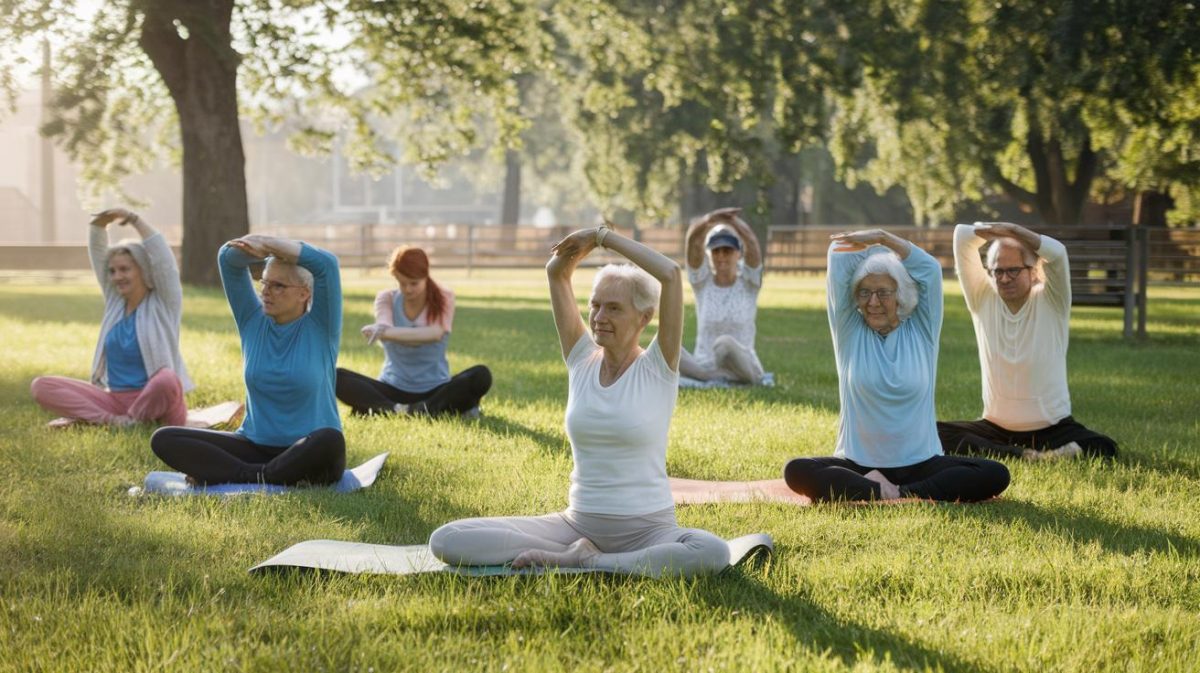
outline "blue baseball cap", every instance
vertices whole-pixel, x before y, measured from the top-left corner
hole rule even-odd
[[[731,247],[741,252],[742,246],[740,239],[731,231],[727,229],[715,229],[708,235],[705,246],[707,250],[712,250],[723,247]]]

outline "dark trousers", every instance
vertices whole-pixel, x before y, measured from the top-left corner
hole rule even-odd
[[[355,414],[385,414],[394,412],[394,405],[398,403],[410,405],[410,412],[437,416],[448,413],[463,413],[479,405],[481,399],[490,389],[493,380],[490,371],[485,365],[476,365],[457,374],[449,381],[428,391],[418,393],[402,390],[379,380],[342,368],[336,369],[336,395],[339,400],[350,406]]]
[[[1113,439],[1089,429],[1068,416],[1054,425],[1034,431],[1011,431],[984,419],[974,421],[938,422],[937,427],[943,450],[947,454],[1021,458],[1025,449],[1044,451],[1058,448],[1070,442],[1077,442],[1084,454],[1093,457],[1115,458],[1118,452],[1118,445]]]
[[[235,433],[179,427],[162,427],[151,437],[151,447],[155,454],[168,465],[201,483],[260,483],[292,485],[302,482],[313,484],[333,484],[341,478],[345,467],[345,440],[341,431],[331,428],[321,428],[299,439],[287,448],[261,445]]]
[[[898,487],[902,497],[913,497],[943,501],[975,502],[985,500],[1000,494],[1008,486],[1010,476],[1007,467],[1001,463],[986,459],[951,456],[936,456],[914,465],[891,468],[874,468],[860,465],[847,459],[834,457],[798,458],[788,462],[784,470],[785,481],[792,490],[815,501],[850,500],[873,500],[882,497],[879,483],[861,476],[876,469]]]

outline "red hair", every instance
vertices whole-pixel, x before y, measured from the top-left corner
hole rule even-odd
[[[400,246],[392,252],[389,262],[389,270],[393,276],[399,274],[409,278],[426,281],[426,311],[428,324],[438,324],[445,313],[446,303],[444,293],[440,287],[429,275],[429,260],[425,252],[421,248]]]

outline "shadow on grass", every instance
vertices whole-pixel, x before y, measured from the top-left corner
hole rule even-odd
[[[1041,534],[1057,536],[1067,542],[1082,543],[1094,542],[1108,551],[1127,555],[1143,552],[1174,553],[1194,556],[1200,554],[1200,540],[1175,534],[1166,529],[1149,526],[1118,523],[1078,510],[1067,508],[1049,508],[1023,501],[1004,499],[985,507],[966,506],[945,508],[948,517],[967,518],[1008,526],[1018,522]]]
[[[496,416],[484,415],[479,422],[481,427],[496,435],[514,435],[526,437],[543,449],[546,454],[569,454],[571,450],[565,434],[557,434],[545,432],[508,419]]]
[[[802,593],[782,596],[764,586],[740,569],[725,574],[720,581],[711,582],[711,590],[700,595],[709,602],[713,610],[732,611],[755,616],[756,623],[768,620],[785,626],[798,644],[816,656],[827,654],[848,669],[856,669],[862,665],[873,666],[889,661],[899,669],[915,671],[942,670],[975,673],[987,673],[990,669],[952,654],[933,648],[902,635],[849,620],[831,613]]]

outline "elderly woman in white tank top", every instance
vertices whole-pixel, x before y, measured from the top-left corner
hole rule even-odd
[[[565,422],[575,465],[570,477],[569,505],[565,511],[541,516],[466,519],[437,528],[429,540],[433,553],[445,562],[460,565],[488,565],[510,563],[515,567],[547,566],[593,568],[647,576],[710,574],[725,568],[730,553],[725,542],[709,532],[678,527],[665,466],[667,435],[677,395],[683,316],[682,281],[679,265],[666,257],[605,227],[576,231],[558,243],[547,266],[554,317],[570,381]],[[605,247],[628,258],[634,265],[607,265],[597,274],[590,299],[589,320],[591,335],[580,316],[571,280],[578,263],[597,247]],[[653,317],[656,302],[659,308],[659,332],[646,349],[639,346],[639,337]]]

